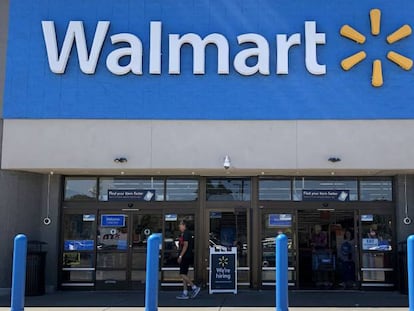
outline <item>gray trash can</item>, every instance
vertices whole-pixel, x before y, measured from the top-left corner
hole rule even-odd
[[[46,255],[47,254],[46,247],[47,243],[39,241],[29,241],[27,248],[26,275],[25,293],[27,297],[28,296],[45,295],[45,277]]]

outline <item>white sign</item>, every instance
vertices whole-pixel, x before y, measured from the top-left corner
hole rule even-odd
[[[255,47],[244,48],[236,54],[233,60],[233,67],[241,75],[248,76],[257,74],[270,75],[270,68],[276,68],[276,75],[287,75],[289,71],[289,49],[302,44],[302,36],[300,32],[289,35],[285,34],[276,34],[276,51],[271,52],[276,55],[277,61],[276,66],[270,66],[270,45],[266,38],[259,34],[253,33],[240,34],[236,39],[229,39],[219,33],[212,33],[202,38],[197,34],[193,33],[179,34],[169,34],[168,47],[168,74],[177,75],[181,73],[181,47],[187,43],[193,47],[193,74],[200,75],[205,74],[205,52],[206,46],[211,44],[217,46],[217,74],[226,75],[230,73],[230,55],[229,40],[237,41],[238,46],[251,42]],[[75,44],[77,52],[80,69],[84,74],[94,74],[110,27],[111,21],[98,21],[90,52],[88,52],[86,36],[83,21],[70,21],[60,52],[58,48],[58,38],[54,21],[42,21],[43,33],[50,70],[54,73],[61,74],[65,72],[72,49]],[[143,75],[143,45],[140,38],[129,32],[110,35],[111,44],[126,43],[127,47],[114,49],[106,58],[106,68],[115,75],[124,75],[130,73],[137,75]],[[317,45],[326,45],[326,33],[316,33],[316,21],[305,21],[304,41],[305,47],[304,63],[308,72],[313,75],[326,75],[326,65],[319,64],[317,58]],[[149,74],[161,74],[162,48],[162,21],[150,21]],[[249,65],[247,59],[254,57],[258,60],[255,65]],[[129,64],[121,65],[120,60],[124,57],[129,57]]]

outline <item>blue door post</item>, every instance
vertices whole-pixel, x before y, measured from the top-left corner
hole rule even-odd
[[[407,255],[408,277],[408,284],[409,304],[409,309],[410,311],[414,311],[414,235],[410,235],[407,240]]]
[[[146,281],[145,304],[145,311],[158,311],[158,295],[159,273],[159,252],[162,238],[162,234],[153,234],[148,238],[147,245],[147,252],[146,267],[147,265],[146,274]]]
[[[276,311],[288,311],[288,253],[287,236],[284,234],[279,234],[276,239]]]
[[[14,242],[13,262],[12,279],[11,302],[11,311],[20,311],[24,310],[25,289],[26,273],[26,266],[27,244],[27,239],[24,234],[20,234],[15,237]]]

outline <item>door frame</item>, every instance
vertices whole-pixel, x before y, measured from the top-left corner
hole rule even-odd
[[[246,212],[247,232],[247,241],[248,245],[247,256],[248,267],[237,267],[238,271],[240,270],[248,271],[249,278],[249,282],[243,283],[238,283],[239,286],[246,286],[250,287],[252,284],[252,273],[254,273],[254,268],[252,265],[252,234],[253,230],[252,225],[252,215],[250,205],[250,201],[244,202],[215,202],[209,201],[206,205],[203,211],[204,221],[203,231],[202,235],[203,239],[203,244],[202,255],[204,259],[202,267],[202,276],[203,283],[207,285],[209,281],[209,250],[210,216],[210,211],[221,212],[235,212],[238,210]]]

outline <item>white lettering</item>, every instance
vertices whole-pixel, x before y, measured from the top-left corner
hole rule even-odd
[[[162,32],[161,34],[162,28],[162,23],[160,22],[151,22],[150,25],[150,44],[149,67],[149,73],[152,74],[161,74],[161,50]]]
[[[71,50],[75,41],[76,43],[78,58],[81,71],[87,74],[94,74],[95,72],[104,41],[110,25],[110,21],[99,21],[95,33],[90,54],[88,55],[85,33],[82,21],[72,21],[69,23],[60,54],[59,55],[55,26],[53,21],[42,21],[42,26],[49,64],[51,71],[57,74],[63,74],[66,68]]]
[[[142,44],[141,40],[132,34],[123,33],[111,36],[111,40],[112,44],[123,42],[129,43],[130,47],[119,48],[111,52],[108,56],[106,62],[107,67],[109,71],[116,75],[124,75],[130,72],[138,75],[142,75],[142,58],[143,54],[142,49]],[[120,59],[126,56],[130,56],[130,61],[128,65],[122,66],[119,63]]]
[[[319,75],[326,74],[326,65],[322,65],[318,64],[317,58],[316,47],[317,44],[325,44],[326,42],[325,37],[325,33],[316,33],[316,21],[305,21],[305,39],[306,43],[305,60],[307,70],[312,74]]]
[[[279,74],[288,74],[289,68],[289,50],[292,46],[296,45],[300,45],[301,41],[301,37],[299,33],[298,33],[291,35],[287,40],[287,35],[285,34],[281,34],[277,35],[277,69],[276,73]]]
[[[185,44],[190,44],[193,48],[193,74],[205,74],[205,49],[207,44],[213,44],[217,46],[218,54],[218,74],[229,74],[229,47],[227,39],[223,35],[215,33],[209,35],[202,39],[199,35],[192,33],[188,33],[181,37],[177,34],[169,34],[169,74],[180,74],[181,70],[181,47]]]
[[[239,35],[237,38],[239,44],[248,43],[253,43],[257,45],[257,48],[248,48],[243,50],[237,54],[234,60],[234,69],[242,75],[252,75],[258,72],[264,75],[270,75],[269,54],[269,45],[267,41],[263,36],[256,34],[250,33],[252,34],[247,34]],[[248,66],[246,63],[247,59],[251,57],[257,57],[257,62],[255,66]]]

